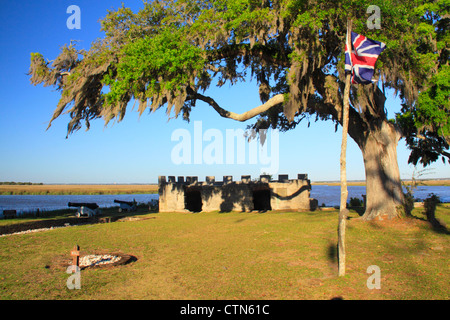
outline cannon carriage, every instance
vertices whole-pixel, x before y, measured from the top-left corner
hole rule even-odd
[[[124,211],[129,212],[136,211],[137,209],[137,205],[135,200],[131,201],[133,202],[118,200],[114,200],[114,203],[118,203],[120,205],[119,210],[119,212],[123,212]]]
[[[68,205],[70,207],[77,207],[78,209],[76,215],[78,218],[83,217],[92,217],[100,214],[101,212],[100,208],[99,207],[96,203],[77,203],[69,202]]]

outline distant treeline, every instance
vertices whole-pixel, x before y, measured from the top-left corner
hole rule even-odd
[[[39,183],[23,182],[0,182],[0,185],[43,185],[43,183]]]

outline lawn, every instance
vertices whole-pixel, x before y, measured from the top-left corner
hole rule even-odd
[[[314,212],[217,213],[145,213],[138,216],[146,220],[98,224],[57,229],[38,233],[0,237],[0,299],[195,299],[237,299],[241,300],[294,299],[330,299],[338,297],[345,299],[449,299],[449,234],[435,232],[426,221],[419,219],[400,219],[394,222],[385,221],[369,223],[359,220],[357,213],[352,211],[347,226],[347,275],[338,278],[336,252],[338,211],[319,211]],[[70,290],[65,286],[69,275],[57,263],[70,257],[70,251],[76,243],[80,246],[82,255],[99,252],[119,252],[135,256],[137,260],[128,264],[111,268],[81,270],[81,290]],[[377,265],[381,271],[381,289],[367,289],[367,267]],[[450,227],[450,206],[439,205],[436,217]],[[421,217],[421,209],[415,209],[414,216]]]

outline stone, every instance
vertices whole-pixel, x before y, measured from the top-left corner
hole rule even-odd
[[[80,260],[80,267],[85,268],[83,267],[88,267],[97,266],[116,263],[116,262],[120,261],[121,257],[119,256],[104,254],[106,255],[97,255],[91,254],[93,255],[89,255],[83,256]]]
[[[223,183],[226,184],[231,183],[233,181],[233,177],[231,176],[224,176],[223,179]]]
[[[158,182],[159,184],[163,184],[166,183],[166,177],[164,176],[159,176],[158,178]]]
[[[215,183],[215,176],[207,176],[206,181],[202,183],[198,183],[197,177],[186,177],[186,183],[180,183],[180,177],[178,177],[178,183],[167,184],[161,183],[159,187],[159,212],[209,212],[218,211],[223,212],[236,211],[240,212],[276,210],[305,211],[315,210],[317,207],[317,200],[310,198],[310,194],[311,186],[310,181],[306,179],[308,175],[298,175],[303,179],[295,179],[289,180],[287,175],[280,175],[278,181],[270,181],[270,176],[266,175],[262,175],[259,181],[251,181],[251,176],[247,175],[243,175],[240,182],[233,183],[232,176],[224,176],[223,183]]]

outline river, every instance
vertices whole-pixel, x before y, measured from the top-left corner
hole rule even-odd
[[[16,210],[19,214],[27,212],[33,212],[37,210],[44,211],[67,209],[69,202],[97,203],[102,208],[117,206],[114,200],[131,201],[136,200],[137,203],[148,203],[154,199],[158,199],[158,194],[123,194],[119,195],[0,195],[0,217],[2,214],[3,210]],[[340,186],[317,185],[313,185],[311,191],[310,197],[318,200],[319,206],[323,204],[327,206],[338,206],[340,202]],[[414,192],[414,198],[422,200],[427,198],[429,194],[433,193],[440,197],[442,202],[450,203],[450,186],[419,186]],[[362,199],[362,195],[365,194],[365,186],[348,186],[349,195],[347,199],[354,198]]]
[[[310,197],[318,200],[319,206],[323,204],[327,206],[340,206],[340,186],[314,185],[311,190],[311,194]],[[422,201],[427,198],[429,194],[433,193],[439,197],[441,202],[450,203],[450,186],[419,186],[414,190],[413,195],[416,201]],[[348,186],[348,202],[352,197],[357,198],[362,200],[362,195],[366,194],[366,186]],[[404,192],[406,191],[404,188]]]
[[[2,215],[3,210],[16,210],[18,213],[33,212],[38,209],[41,211],[47,211],[64,209],[68,209],[68,202],[81,203],[97,203],[102,208],[117,206],[120,204],[114,203],[114,200],[129,201],[136,200],[137,203],[148,203],[154,199],[158,199],[159,195],[157,194],[122,194],[118,195],[0,195],[0,215]]]

